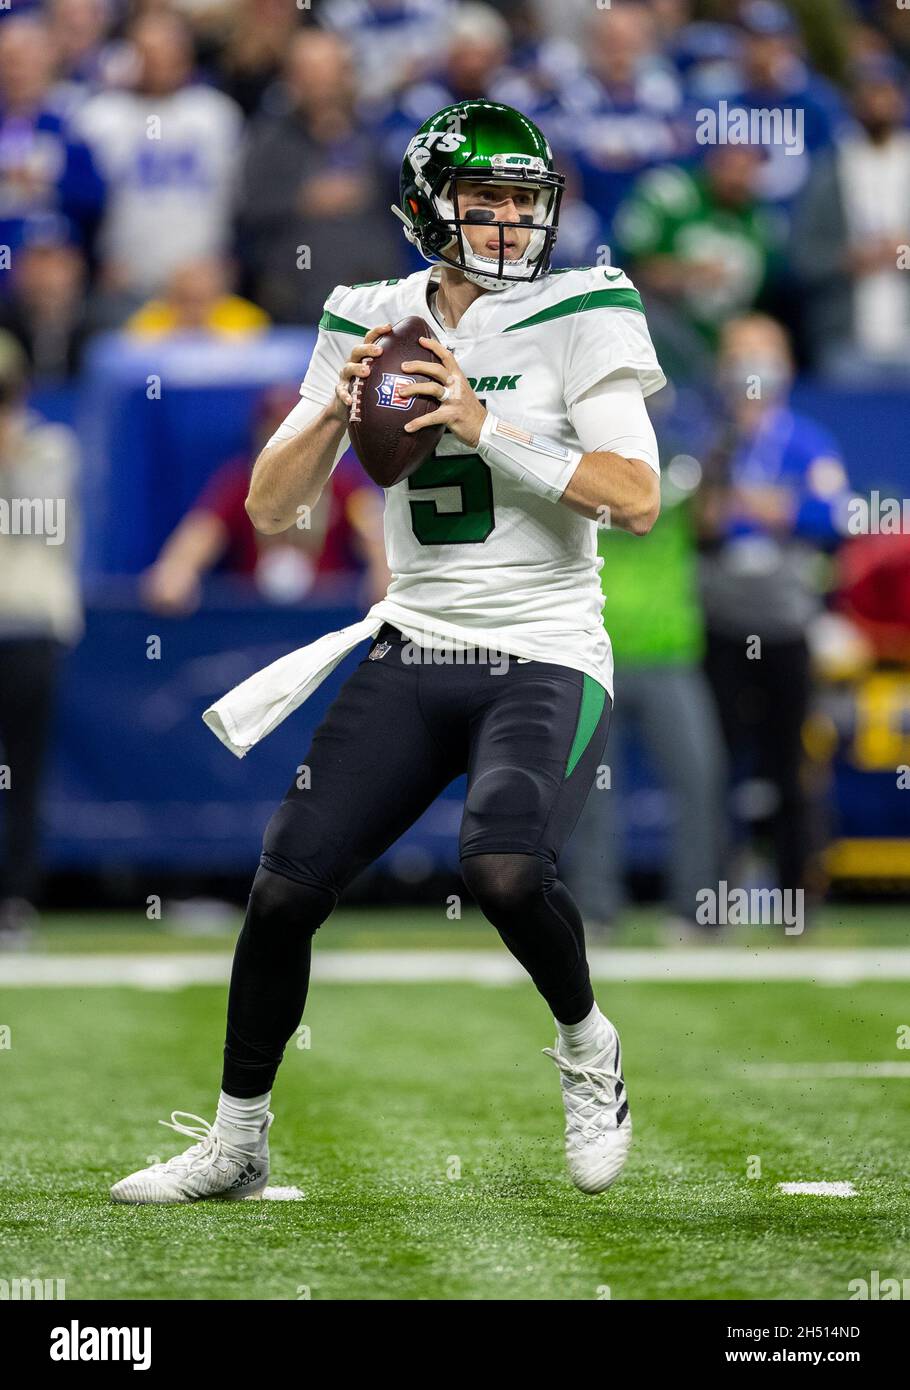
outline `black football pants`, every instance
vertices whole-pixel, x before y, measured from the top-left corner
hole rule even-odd
[[[286,1043],[299,1024],[307,993],[312,937],[355,875],[389,848],[455,778],[467,772],[468,787],[460,835],[461,872],[469,890],[561,1022],[571,1024],[585,1017],[593,1005],[581,919],[572,898],[557,876],[558,857],[579,816],[605,748],[611,705],[603,687],[574,669],[537,662],[438,659],[441,654],[418,648],[387,625],[338,695],[316,733],[303,769],[271,820],[235,954],[229,997],[223,1090],[241,1098],[269,1091]]]

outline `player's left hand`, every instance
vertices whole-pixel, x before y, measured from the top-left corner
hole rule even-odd
[[[438,363],[423,361],[407,361],[402,363],[402,370],[421,374],[433,380],[402,386],[398,394],[434,396],[441,402],[439,408],[404,425],[405,432],[414,432],[427,426],[444,425],[463,442],[476,447],[487,412],[477,397],[450,350],[432,338],[420,337],[420,344],[434,352],[439,359]]]

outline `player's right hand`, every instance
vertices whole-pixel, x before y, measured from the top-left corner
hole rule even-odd
[[[363,378],[369,376],[372,358],[381,354],[382,349],[375,345],[376,339],[391,331],[392,324],[383,324],[369,330],[362,342],[354,347],[348,360],[342,368],[335,388],[336,404],[336,415],[340,418],[346,420],[350,408],[353,402],[350,389],[353,379],[358,377]]]

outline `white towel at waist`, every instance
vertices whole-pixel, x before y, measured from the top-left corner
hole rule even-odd
[[[204,712],[202,719],[228,749],[240,758],[302,704],[353,648],[379,631],[385,618],[374,609],[361,621],[325,635],[304,647],[295,650],[262,669],[228,692]]]
[[[377,633],[385,621],[390,623],[418,645],[433,645],[432,637],[479,646],[529,660],[559,661],[586,672],[606,685],[612,696],[609,673],[605,676],[596,663],[577,662],[570,653],[554,655],[519,637],[502,648],[502,633],[494,630],[471,630],[443,619],[433,618],[431,630],[425,619],[387,597],[378,601],[360,622],[327,634],[304,647],[295,650],[261,670],[224,695],[204,712],[202,719],[231,752],[240,758],[291,714],[307,699],[354,647]],[[609,658],[610,650],[608,641],[605,649]]]

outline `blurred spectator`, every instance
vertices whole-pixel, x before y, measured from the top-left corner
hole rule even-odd
[[[580,180],[573,166],[557,161],[561,171],[565,170],[566,182],[560,209],[559,234],[553,254],[552,265],[556,268],[601,264],[606,265],[609,251],[604,242],[604,228],[597,210],[580,196]]]
[[[510,57],[511,37],[507,23],[492,5],[469,0],[454,11],[447,32],[444,74],[446,97],[444,104],[489,94]]]
[[[853,24],[851,48],[853,58],[879,56],[893,52],[903,64],[910,65],[910,23],[907,17],[907,6],[899,0],[853,0],[852,7],[869,20],[867,24]],[[864,48],[864,55],[857,47],[857,39]]]
[[[254,114],[271,86],[280,76],[285,57],[301,20],[301,11],[284,0],[246,0],[234,6],[229,16],[226,32],[217,54],[218,81],[222,89],[234,99],[247,116]]]
[[[163,614],[186,617],[198,608],[201,600],[203,578],[213,570],[249,578],[254,577],[258,555],[255,534],[243,506],[249,483],[250,463],[245,459],[230,461],[216,471],[193,506],[168,538],[155,562],[142,577],[143,596],[151,609]]]
[[[117,83],[126,74],[129,55],[128,46],[121,40],[110,39],[107,35],[115,17],[115,0],[48,0],[47,11],[51,34],[56,54],[56,67],[59,80],[64,84],[66,98],[71,106],[78,105],[95,91]]]
[[[382,115],[381,140],[384,160],[389,176],[389,193],[397,201],[399,172],[405,148],[419,126],[437,111],[464,99],[485,97],[517,106],[535,119],[537,114],[535,89],[510,67],[511,35],[505,19],[491,5],[471,0],[453,8],[434,57],[435,61],[426,76],[403,89],[391,105],[379,108]]]
[[[694,0],[651,0],[648,7],[655,27],[655,37],[662,50],[668,54],[673,52],[681,37],[693,22]]]
[[[610,10],[617,4],[635,4],[649,15],[656,41],[665,50],[669,50],[678,35],[689,23],[696,6],[700,8],[699,0],[615,0],[610,4],[593,4],[588,0],[560,0],[559,7],[550,0],[529,0],[538,20],[540,31],[548,38],[560,38],[573,45],[583,54],[592,10]],[[511,7],[506,0],[507,14]]]
[[[690,102],[712,102],[723,98],[728,99],[743,85],[741,58],[743,39],[742,31],[732,25],[701,20],[691,23],[677,32],[669,52],[680,74],[686,95]]]
[[[90,240],[103,204],[104,189],[88,147],[73,135],[62,112],[59,91],[53,87],[54,50],[47,26],[37,17],[13,17],[0,24],[0,245],[9,246],[15,257],[26,219],[42,213],[58,212],[68,218],[84,243]]]
[[[253,122],[245,154],[239,212],[239,244],[253,296],[277,322],[318,322],[326,297],[337,284],[393,276],[400,265],[402,240],[382,197],[375,138],[356,115],[357,82],[348,46],[337,36],[309,29],[298,34],[290,47],[284,77],[288,107],[279,115],[262,115]]]
[[[761,204],[755,190],[761,155],[753,145],[729,145],[710,148],[702,166],[695,174],[672,166],[645,175],[617,217],[616,230],[619,249],[631,263],[641,288],[649,294],[649,317],[680,316],[712,347],[725,320],[754,306],[774,271],[783,233],[776,215]]]
[[[549,35],[539,8],[532,0],[506,0],[500,7],[510,31],[510,62],[531,81],[545,89],[550,79],[548,67],[551,57],[557,49],[563,52],[571,46],[562,32],[558,30],[555,39]]]
[[[255,304],[229,291],[228,267],[224,261],[211,257],[180,266],[170,277],[163,295],[149,301],[133,314],[124,326],[127,333],[146,338],[159,338],[187,332],[202,332],[220,336],[237,337],[263,331],[269,324],[268,315]]]
[[[100,234],[101,284],[106,295],[122,297],[121,310],[133,307],[145,296],[160,290],[173,270],[193,259],[225,253],[230,239],[231,209],[243,116],[231,98],[192,79],[193,52],[191,35],[184,21],[174,14],[165,12],[140,19],[130,30],[137,68],[132,90],[103,92],[90,100],[79,113],[78,126],[93,149],[108,185],[108,204]],[[115,318],[119,307],[112,302],[112,314]]]
[[[702,668],[705,640],[697,577],[697,560],[691,501],[702,475],[694,457],[675,454],[663,469],[660,516],[644,548],[618,530],[600,530],[598,547],[604,563],[601,575],[606,601],[604,616],[613,647],[617,673],[617,699],[612,719],[608,752],[611,781],[606,789],[595,783],[573,837],[567,879],[589,928],[614,923],[623,903],[623,837],[629,817],[628,784],[629,735],[635,733],[669,793],[671,805],[670,853],[666,896],[672,915],[672,939],[696,934],[696,894],[721,877],[725,842],[726,767],[723,737],[711,690]],[[661,441],[662,453],[667,454],[665,434]]]
[[[708,630],[707,668],[736,772],[742,778],[744,760],[751,758],[752,795],[745,816],[771,823],[779,887],[791,889],[819,887],[812,859],[816,847],[810,805],[801,780],[803,726],[811,694],[807,628],[822,606],[815,574],[818,553],[840,540],[836,514],[847,498],[847,479],[835,442],[816,422],[794,413],[788,402],[794,367],[786,335],[776,321],[757,314],[732,321],[723,332],[719,357],[720,423],[718,438],[706,461],[705,484],[698,498],[702,540],[701,585]]]
[[[389,578],[382,542],[382,495],[349,453],[339,462],[318,504],[306,517],[307,524],[276,536],[258,536],[244,510],[252,463],[246,458],[231,460],[216,471],[193,506],[168,539],[154,564],[142,575],[144,601],[155,611],[176,616],[190,615],[200,604],[204,576],[215,570],[253,581],[266,596],[278,602],[300,601],[324,581],[366,572],[367,596],[371,604],[385,593]],[[254,450],[256,456],[296,403],[298,396],[280,388],[265,393],[259,409]]]
[[[68,225],[60,217],[47,216],[31,219],[25,224],[24,241],[14,260],[9,293],[0,303],[0,327],[16,337],[26,353],[33,382],[41,386],[62,382],[75,375],[81,363],[82,352],[91,327],[85,297],[87,275],[85,257],[68,233]]]
[[[20,941],[34,915],[32,904],[38,888],[39,802],[45,753],[50,731],[61,651],[80,636],[82,617],[74,551],[77,457],[71,431],[48,423],[26,409],[27,364],[20,346],[6,333],[0,337],[0,746],[3,775],[0,809],[4,824],[3,854],[0,858],[0,945]]]
[[[452,0],[327,0],[320,10],[320,22],[352,45],[361,95],[365,100],[375,100],[394,95],[418,81],[432,69],[445,42],[448,24],[459,21],[462,11],[472,7]]]
[[[808,187],[795,215],[792,255],[793,265],[806,290],[805,321],[812,364],[834,379],[854,383],[890,375],[910,380],[910,131],[906,130],[907,100],[902,71],[885,58],[866,61],[857,71],[852,103],[857,124],[840,139],[834,151],[816,161]]]
[[[788,204],[805,184],[813,154],[830,146],[844,114],[843,103],[834,86],[806,66],[798,25],[786,6],[775,0],[746,0],[738,15],[746,36],[742,56],[744,85],[729,98],[732,106],[760,111],[784,109],[801,113],[803,152],[795,153],[782,143],[764,145],[759,190],[763,199]]]
[[[597,209],[602,221],[604,243],[610,240],[615,211],[645,170],[683,155],[688,141],[681,120],[681,90],[676,73],[659,48],[653,19],[643,3],[622,3],[596,13],[585,28],[582,67],[562,89],[555,109],[538,113],[555,144],[575,160],[580,174],[582,199]]]

